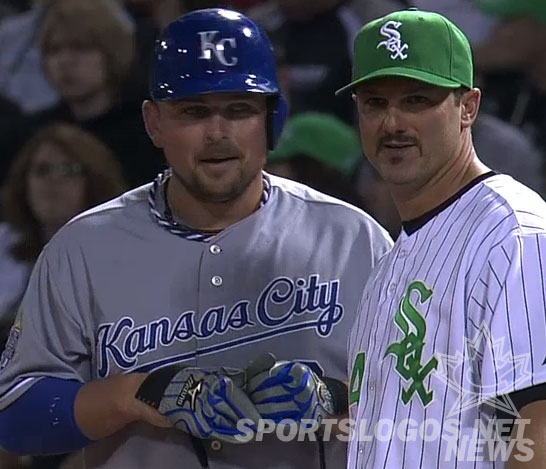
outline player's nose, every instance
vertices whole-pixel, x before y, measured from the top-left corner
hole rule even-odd
[[[221,140],[227,138],[229,135],[231,124],[229,120],[224,117],[221,113],[217,112],[212,114],[208,120],[207,118],[206,129],[206,136],[208,140],[213,141]]]
[[[384,132],[388,134],[395,134],[406,131],[406,123],[402,111],[395,106],[389,106],[385,109],[384,114],[383,123],[382,123]]]

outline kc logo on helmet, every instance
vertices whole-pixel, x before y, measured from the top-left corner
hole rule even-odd
[[[236,40],[234,37],[215,40],[216,36],[220,31],[205,31],[203,32],[198,32],[201,43],[201,54],[198,58],[202,59],[211,60],[213,53],[217,60],[225,66],[232,66],[236,65],[238,61],[237,57],[232,56],[230,61],[227,60],[225,55],[227,43],[232,49],[236,49]]]

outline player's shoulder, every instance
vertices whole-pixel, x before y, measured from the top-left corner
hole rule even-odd
[[[297,205],[302,205],[308,207],[314,207],[318,210],[330,211],[342,215],[364,219],[372,220],[374,219],[358,207],[341,200],[323,193],[304,184],[288,179],[273,175],[268,175],[271,185],[272,191],[277,191],[279,197],[288,200]]]
[[[131,230],[137,230],[146,224],[149,216],[148,207],[148,195],[151,184],[147,184],[126,192],[115,198],[87,210],[77,215],[59,229],[47,245],[65,244],[77,242],[85,243],[85,239],[92,239],[101,242],[102,237],[108,237],[113,231],[122,229]]]
[[[546,233],[546,202],[538,193],[508,175],[502,174],[497,174],[483,181],[486,192],[486,196],[482,200],[488,204],[488,215],[489,223],[511,233],[518,234],[527,234],[541,232]]]
[[[379,232],[386,237],[390,238],[385,229],[371,216],[361,209],[349,203],[323,193],[304,184],[288,179],[273,175],[268,174],[272,190],[276,192],[277,197],[284,203],[291,204],[298,206],[303,210],[319,216],[321,221],[335,224],[340,223],[346,226],[353,224],[358,225],[364,225]]]
[[[151,183],[149,183],[126,192],[115,198],[87,210],[81,213],[68,222],[66,226],[89,225],[104,224],[113,219],[122,216],[129,216],[134,213],[146,212]]]

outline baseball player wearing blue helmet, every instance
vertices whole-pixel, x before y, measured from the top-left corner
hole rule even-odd
[[[344,412],[346,404],[347,339],[364,283],[377,260],[392,246],[385,231],[361,210],[294,182],[264,173],[267,151],[275,145],[285,120],[286,106],[277,79],[273,49],[264,32],[246,16],[231,10],[210,9],[191,12],[170,24],[157,43],[149,100],[143,103],[143,118],[150,138],[164,153],[169,168],[154,181],[79,215],[62,228],[43,251],[35,267],[0,364],[0,444],[10,451],[32,454],[80,451],[86,468],[122,468],[175,467],[194,468],[317,467],[340,468],[346,465],[346,444],[336,439],[323,441],[319,422]],[[280,438],[278,433],[266,433],[264,423],[315,423],[313,438]]]

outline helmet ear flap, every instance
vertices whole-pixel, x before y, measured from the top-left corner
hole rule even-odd
[[[288,110],[288,105],[286,100],[282,94],[274,96],[269,96],[267,104],[268,108],[267,129],[267,135],[268,149],[273,150],[278,142],[287,118]]]

